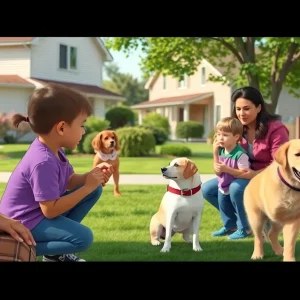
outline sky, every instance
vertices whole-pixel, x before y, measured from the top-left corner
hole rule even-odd
[[[133,77],[137,78],[141,81],[142,74],[140,70],[139,64],[140,60],[139,55],[144,56],[141,50],[138,50],[132,53],[130,57],[126,58],[125,54],[122,52],[115,51],[111,50],[109,50],[112,56],[113,56],[113,60],[112,62],[118,65],[120,69],[120,72],[125,73],[129,73],[133,75]],[[105,73],[105,71],[103,75],[104,78],[102,79],[106,80],[108,79]]]

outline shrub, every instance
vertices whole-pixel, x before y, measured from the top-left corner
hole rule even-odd
[[[97,134],[100,132],[96,131],[93,131],[95,132],[92,132],[86,135],[86,136],[83,143],[83,152],[89,154],[93,154],[95,153],[93,148],[92,145],[92,141]]]
[[[168,140],[168,136],[164,129],[157,127],[148,126],[144,125],[139,125],[138,128],[144,128],[152,131],[153,134],[156,142],[156,145],[162,145]]]
[[[167,135],[171,134],[170,133],[170,127],[169,123],[168,118],[165,117],[157,113],[153,112],[150,113],[149,113],[143,118],[143,122],[142,125],[147,126],[164,129]]]
[[[177,125],[176,130],[176,134],[177,138],[183,138],[187,140],[189,138],[202,138],[202,137],[204,133],[204,126],[198,122],[194,121],[187,121],[185,122],[179,122]]]
[[[155,151],[155,139],[153,134],[151,130],[143,128],[133,127],[125,127],[117,129],[116,133],[118,137],[119,141],[120,147],[119,155],[125,157],[137,157],[149,155],[153,151]]]
[[[64,153],[67,155],[68,155],[72,154],[72,150],[71,149],[63,148]]]
[[[165,155],[170,155],[180,157],[187,157],[192,155],[192,153],[191,149],[184,145],[178,144],[166,144],[161,147],[160,154]]]
[[[90,132],[99,132],[106,129],[110,126],[110,122],[108,120],[99,118],[94,115],[91,115],[87,120],[85,124],[85,127],[88,127],[90,130]]]
[[[92,133],[93,132],[98,132],[98,133],[103,130],[104,130],[109,127],[110,123],[108,120],[102,119],[92,115],[87,120],[85,124],[85,133],[78,145],[77,148],[77,149],[80,153],[84,153],[83,147],[84,141],[88,134]]]
[[[112,108],[106,112],[106,119],[109,121],[112,128],[115,129],[123,127],[127,125],[133,126],[135,123],[135,115],[132,109],[129,108],[124,106],[118,106]]]

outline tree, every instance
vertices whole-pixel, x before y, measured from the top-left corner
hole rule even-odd
[[[148,100],[148,91],[144,89],[145,81],[139,81],[130,74],[125,74],[120,72],[118,67],[115,63],[111,63],[105,66],[105,70],[107,75],[111,80],[109,81],[105,81],[103,85],[106,89],[122,95],[127,98],[124,104],[129,106],[144,101]]]
[[[265,99],[270,99],[269,111],[274,112],[276,109],[279,97],[283,87],[286,87],[290,93],[296,97],[300,97],[300,65],[299,61],[300,55],[300,38],[296,37],[231,37],[227,38],[219,37],[196,37],[174,38],[143,38],[145,37],[125,38],[110,38],[106,40],[107,47],[119,51],[123,51],[128,55],[140,46],[147,55],[142,60],[142,70],[149,76],[155,72],[161,73],[165,75],[170,75],[176,78],[183,79],[184,74],[193,75],[204,58],[216,67],[221,67],[224,71],[222,76],[210,76],[209,80],[230,83],[235,86],[249,85],[259,89],[262,93]]]

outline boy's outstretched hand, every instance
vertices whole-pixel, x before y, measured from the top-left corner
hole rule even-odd
[[[113,171],[113,166],[105,162],[103,162],[99,164],[94,168],[98,168],[103,171],[102,172],[107,174],[109,179],[110,178],[114,170]],[[105,185],[107,182],[106,183],[102,184],[102,186],[106,186]],[[108,181],[110,179],[106,180]]]

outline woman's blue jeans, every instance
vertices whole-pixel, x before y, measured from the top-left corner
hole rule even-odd
[[[31,231],[36,243],[36,250],[37,256],[46,255],[56,255],[69,254],[77,252],[81,252],[89,248],[93,241],[93,233],[91,229],[80,223],[102,195],[102,186],[100,186],[84,198],[75,206],[64,214],[52,219],[45,218]],[[80,187],[64,193],[64,195],[71,193]]]
[[[218,189],[218,178],[214,178],[202,184],[202,190],[204,198],[217,209],[219,210],[225,227],[228,229],[235,228],[247,230],[249,226],[246,214],[244,207],[243,198],[244,191],[249,181],[248,179],[235,179],[231,184],[229,189],[230,197],[218,197],[219,192]]]

